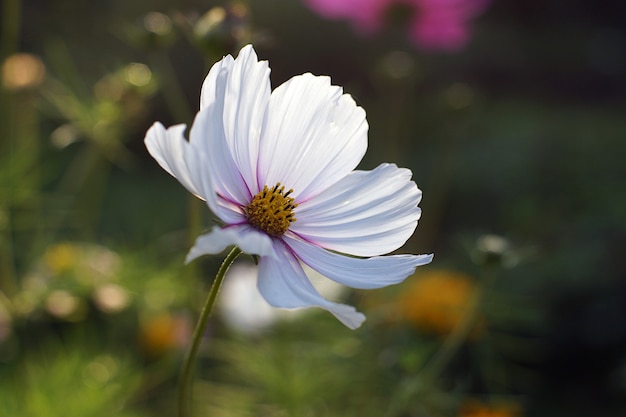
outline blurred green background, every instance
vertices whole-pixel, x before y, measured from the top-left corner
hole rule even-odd
[[[173,416],[178,372],[195,318],[222,257],[208,257],[184,267],[183,259],[195,236],[212,224],[210,212],[153,161],[143,146],[144,133],[153,122],[190,123],[198,106],[200,86],[212,63],[251,41],[261,59],[269,59],[273,87],[302,72],[329,75],[367,111],[370,145],[361,167],[368,170],[385,161],[408,167],[424,193],[420,226],[401,252],[435,253],[435,260],[401,285],[381,290],[332,292],[368,314],[363,328],[351,332],[324,312],[267,313],[262,321],[237,326],[234,310],[218,309],[205,340],[194,394],[196,415],[225,416],[626,416],[626,81],[626,6],[620,1],[494,1],[472,23],[471,43],[456,53],[419,50],[396,24],[367,38],[354,32],[348,22],[324,20],[298,0],[202,1],[150,1],[2,0],[1,31],[2,91],[0,117],[0,416]]]

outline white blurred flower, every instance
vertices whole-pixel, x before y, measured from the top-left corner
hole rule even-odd
[[[222,318],[229,327],[246,334],[253,334],[258,333],[275,323],[279,318],[281,311],[272,307],[261,295],[256,288],[256,283],[258,271],[257,267],[251,264],[237,263],[231,267],[223,283],[218,303],[218,307]]]
[[[106,283],[96,288],[93,294],[93,298],[96,305],[100,310],[106,313],[116,313],[121,311],[128,307],[131,301],[131,297],[127,290],[119,285],[112,283]]]
[[[258,267],[250,263],[243,262],[234,264],[230,269],[222,286],[218,306],[223,321],[231,328],[245,334],[257,334],[270,327],[278,321],[294,319],[307,311],[303,309],[287,310],[274,308],[266,301],[257,289]],[[322,296],[337,301],[345,292],[345,287],[326,278],[308,267],[303,266],[312,283]]]

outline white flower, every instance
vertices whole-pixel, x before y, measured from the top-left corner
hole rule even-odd
[[[243,334],[252,335],[259,334],[279,321],[297,318],[307,310],[302,309],[292,310],[279,310],[270,306],[255,288],[258,272],[258,267],[249,262],[241,262],[233,265],[230,269],[220,291],[220,295],[217,306],[225,323],[231,328]],[[315,287],[323,296],[334,299],[340,298],[346,288],[335,282],[327,279],[315,271],[304,265],[307,275]]]
[[[413,273],[416,267],[431,262],[432,255],[404,255],[382,256],[401,247],[414,232],[421,212],[418,206],[422,193],[411,179],[412,171],[385,163],[370,171],[354,171],[367,149],[367,124],[364,111],[339,87],[331,85],[329,78],[308,73],[296,76],[271,92],[268,62],[258,60],[254,49],[249,45],[243,48],[236,59],[227,56],[212,67],[202,86],[199,111],[191,128],[189,142],[184,137],[185,125],[176,125],[166,129],[158,121],[147,132],[145,142],[149,152],[167,172],[176,178],[191,192],[206,201],[210,210],[226,224],[199,237],[187,257],[188,262],[202,255],[219,253],[231,245],[238,245],[244,252],[260,256],[257,287],[265,299],[275,307],[291,308],[316,306],[328,310],[349,328],[358,328],[366,318],[350,306],[329,301],[322,297],[308,279],[301,262],[334,281],[354,288],[371,289],[398,283]]]
[[[278,310],[269,305],[254,287],[257,275],[257,269],[252,263],[236,263],[230,269],[220,291],[220,296],[217,305],[226,324],[231,328],[245,334],[257,334],[274,324],[279,318],[279,312],[285,310]]]

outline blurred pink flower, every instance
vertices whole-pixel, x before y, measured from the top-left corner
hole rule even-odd
[[[483,11],[491,0],[305,0],[312,10],[329,19],[345,19],[350,20],[358,31],[366,34],[373,33],[379,30],[385,25],[388,12],[395,6],[406,7],[410,16],[408,31],[409,36],[420,48],[434,50],[457,51],[466,45],[470,37],[468,22]]]

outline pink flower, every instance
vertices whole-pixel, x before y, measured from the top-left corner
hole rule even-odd
[[[329,19],[345,19],[350,20],[358,31],[367,34],[375,33],[385,26],[387,14],[391,8],[395,6],[406,7],[411,15],[408,25],[408,35],[420,48],[434,50],[457,51],[466,45],[470,37],[468,22],[483,11],[488,4],[490,0],[306,0],[307,4],[316,12]]]

